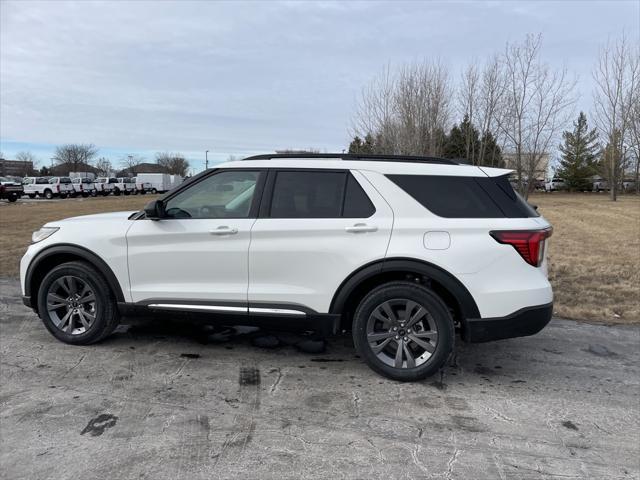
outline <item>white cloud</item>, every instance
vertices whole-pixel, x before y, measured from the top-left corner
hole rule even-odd
[[[546,58],[556,64],[565,63],[580,76],[582,94],[590,95],[590,70],[599,44],[622,29],[621,19],[626,19],[629,31],[637,32],[638,5],[634,2],[587,4],[547,2],[519,3],[468,3],[400,2],[386,3],[232,2],[25,2],[3,1],[0,29],[0,139],[43,143],[90,142],[105,146],[154,150],[191,151],[216,150],[241,153],[287,147],[312,147],[340,151],[348,142],[348,128],[355,98],[363,85],[387,63],[396,64],[437,55],[452,67],[455,78],[463,62],[502,50],[505,40],[519,40],[528,32],[544,32]]]

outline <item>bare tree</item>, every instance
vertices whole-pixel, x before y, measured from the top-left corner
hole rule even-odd
[[[430,155],[439,155],[442,148],[443,133],[450,120],[452,88],[447,68],[439,61],[427,61],[403,66],[396,74],[392,74],[388,67],[364,89],[358,105],[354,121],[354,135],[364,138],[369,134],[374,140],[376,153]]]
[[[121,159],[121,164],[125,170],[127,170],[130,175],[134,177],[137,173],[137,170],[140,165],[144,161],[144,157],[135,154],[131,154]]]
[[[22,176],[26,176],[33,175],[36,169],[38,161],[36,157],[32,153],[28,151],[21,151],[16,154],[16,161],[24,163],[23,169],[21,173]]]
[[[183,176],[183,177],[187,175],[189,167],[189,163],[182,154],[178,153],[163,152],[156,153],[156,162],[165,168],[169,174],[173,174]]]
[[[105,157],[101,157],[95,162],[95,167],[99,176],[109,176],[113,170],[113,166],[110,160]]]
[[[544,156],[548,154],[562,129],[567,123],[572,112],[570,108],[575,101],[572,92],[575,86],[575,81],[570,81],[567,77],[566,69],[554,70],[540,60],[541,36],[528,35],[522,44],[508,44],[502,59],[502,72],[504,76],[505,88],[497,118],[500,131],[504,135],[507,147],[513,151],[519,190],[526,198],[535,186],[535,175]]]
[[[634,158],[633,169],[635,187],[636,193],[640,193],[640,115],[640,92],[636,91],[632,99],[631,118],[629,132],[630,130],[630,150]]]
[[[467,118],[472,126],[477,126],[479,121],[478,114],[480,87],[480,72],[477,63],[474,61],[467,66],[462,74],[460,88],[458,92],[458,99],[460,114],[461,118]],[[465,136],[464,140],[465,144],[466,159],[473,165],[478,164],[479,158],[475,158],[477,150],[475,143],[475,138],[472,127],[464,130]]]
[[[90,162],[97,154],[98,150],[94,144],[67,144],[56,147],[53,159],[58,165],[63,165],[69,169],[69,171],[83,171]]]
[[[624,173],[629,143],[633,144],[634,127],[637,123],[637,110],[635,105],[640,85],[639,49],[631,46],[624,35],[614,43],[610,41],[600,49],[598,61],[593,74],[596,85],[594,100],[596,124],[601,133],[609,140],[610,147],[604,150],[603,157],[604,167],[607,173],[609,183],[611,200],[616,201],[620,180]]]
[[[478,106],[477,106],[481,145],[479,151],[477,165],[485,165],[485,157],[492,152],[487,152],[488,147],[487,142],[491,135],[496,135],[499,131],[497,123],[498,112],[503,100],[505,89],[505,77],[503,74],[502,62],[498,55],[493,55],[485,64],[482,71],[479,91]]]
[[[369,133],[375,140],[377,153],[393,154],[397,149],[395,114],[394,102],[395,98],[396,81],[391,72],[391,68],[388,64],[383,70],[381,74],[373,79],[363,90],[356,110],[353,131],[364,138]]]

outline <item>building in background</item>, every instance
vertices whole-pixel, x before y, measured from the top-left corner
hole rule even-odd
[[[120,170],[116,173],[116,177],[132,177],[138,174],[153,173],[169,173],[167,168],[156,163],[140,163],[138,165]]]
[[[16,160],[0,159],[0,176],[7,176],[22,177],[32,175],[34,171],[33,161],[20,161]]]
[[[546,153],[541,154],[536,166],[534,175],[536,180],[545,180],[549,175],[549,169],[550,155]],[[502,157],[505,163],[505,168],[517,171],[516,153],[503,152]],[[523,166],[528,164],[528,160],[532,154],[527,153],[523,153],[522,156]],[[522,169],[526,171],[526,168]]]

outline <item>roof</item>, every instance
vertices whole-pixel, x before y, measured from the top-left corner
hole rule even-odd
[[[478,177],[508,175],[510,170],[459,164],[450,160],[433,157],[390,156],[372,155],[326,154],[268,154],[249,157],[243,160],[224,163],[216,166],[216,168],[275,168],[318,169],[340,169],[363,170],[387,174],[439,175],[448,176],[473,176]]]

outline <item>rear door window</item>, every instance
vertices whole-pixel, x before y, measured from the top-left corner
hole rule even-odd
[[[305,170],[307,171],[277,171],[271,200],[270,217],[275,218],[337,218],[341,216],[345,186],[346,172],[320,171]]]
[[[282,170],[275,173],[269,215],[272,218],[367,218],[375,213],[375,207],[354,176],[349,171],[313,170],[292,171]]]
[[[367,218],[371,216],[375,213],[375,207],[356,179],[349,172],[348,176],[343,209],[343,217],[350,218]]]

